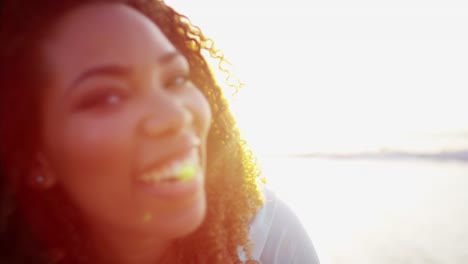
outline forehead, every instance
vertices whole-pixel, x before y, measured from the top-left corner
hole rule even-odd
[[[58,20],[43,43],[43,49],[46,61],[62,71],[75,71],[97,63],[131,63],[137,61],[143,61],[149,58],[156,58],[165,53],[175,51],[174,47],[155,24],[149,19],[139,12],[126,5],[117,3],[100,3],[81,6],[68,12]]]

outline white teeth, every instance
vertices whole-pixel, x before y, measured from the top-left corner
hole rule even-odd
[[[161,182],[170,179],[178,179],[179,176],[183,171],[186,166],[196,167],[197,163],[196,155],[196,151],[193,151],[190,156],[182,160],[177,160],[158,170],[154,170],[146,173],[139,178],[144,182],[150,183],[155,182]]]

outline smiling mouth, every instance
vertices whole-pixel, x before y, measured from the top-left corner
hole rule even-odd
[[[198,157],[198,153],[197,148],[194,148],[185,155],[180,158],[171,161],[155,169],[150,170],[142,174],[139,178],[140,181],[144,183],[160,183],[183,182],[188,182],[192,181],[199,170]]]

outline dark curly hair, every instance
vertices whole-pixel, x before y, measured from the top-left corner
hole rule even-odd
[[[248,232],[248,227],[252,218],[263,203],[259,187],[260,173],[253,155],[241,137],[222,90],[204,56],[208,54],[219,62],[218,70],[225,70],[222,65],[225,61],[223,54],[214,47],[214,42],[204,36],[198,27],[192,25],[188,18],[176,12],[162,1],[154,0],[2,0],[0,4],[0,177],[0,263],[91,263],[88,241],[85,235],[86,228],[66,194],[58,186],[47,192],[31,189],[25,180],[35,165],[35,153],[39,149],[40,127],[41,121],[38,114],[41,101],[41,86],[46,80],[36,49],[49,28],[61,14],[79,5],[95,2],[120,2],[137,10],[153,21],[173,44],[188,60],[191,68],[191,80],[202,92],[208,100],[213,114],[213,118],[208,138],[206,188],[208,208],[204,222],[195,232],[176,241],[171,251],[171,263],[239,263],[238,250],[242,249],[250,259]]]

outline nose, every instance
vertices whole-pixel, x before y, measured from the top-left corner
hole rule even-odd
[[[149,101],[146,113],[142,121],[141,127],[142,131],[146,136],[157,137],[162,137],[173,134],[177,134],[190,125],[193,121],[193,115],[189,109],[184,105],[182,100],[162,93],[159,93],[151,96],[155,99]]]

